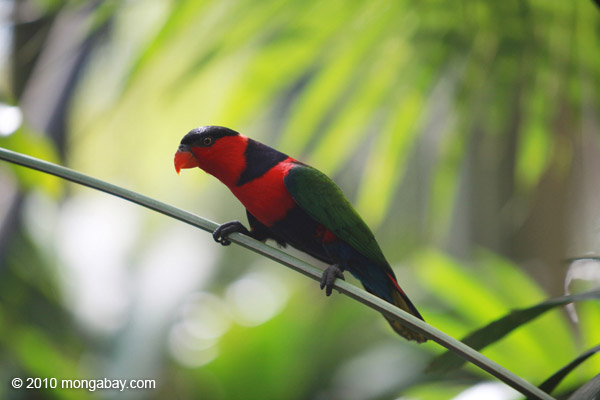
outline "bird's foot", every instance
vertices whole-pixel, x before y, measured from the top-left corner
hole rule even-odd
[[[231,244],[231,241],[226,238],[231,234],[237,232],[247,235],[251,234],[246,227],[240,222],[236,220],[222,224],[213,232],[213,239],[217,242],[224,246],[227,246]]]
[[[333,264],[328,267],[323,273],[320,283],[320,287],[321,289],[325,288],[326,294],[328,296],[330,296],[332,292],[335,280],[338,278],[345,280],[343,273],[343,269],[337,264]]]

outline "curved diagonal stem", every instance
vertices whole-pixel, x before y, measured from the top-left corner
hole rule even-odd
[[[554,398],[538,388],[470,347],[404,311],[349,283],[338,279],[334,285],[335,289],[377,311],[400,321],[408,327],[417,331],[492,375],[526,396],[535,399],[551,400]],[[92,188],[99,190],[132,202],[194,226],[209,232],[214,231],[218,225],[211,221],[160,201],[81,173],[68,168],[5,149],[0,148],[0,158],[9,162],[46,173]],[[282,251],[238,233],[234,233],[229,237],[231,241],[273,260],[315,280],[320,281],[322,274],[321,270]]]

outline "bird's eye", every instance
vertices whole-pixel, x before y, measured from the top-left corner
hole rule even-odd
[[[205,146],[210,146],[213,142],[213,138],[211,137],[206,137],[202,139],[202,144]]]

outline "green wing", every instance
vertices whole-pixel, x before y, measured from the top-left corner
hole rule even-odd
[[[299,164],[290,170],[284,181],[286,187],[296,202],[306,213],[325,227],[341,240],[347,243],[364,256],[382,266],[389,266],[372,232],[337,185],[327,176],[314,168],[303,164]]]

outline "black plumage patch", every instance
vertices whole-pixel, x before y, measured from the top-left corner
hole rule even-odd
[[[246,168],[241,175],[236,186],[240,186],[262,176],[268,171],[282,161],[288,158],[288,156],[280,152],[254,140],[248,138],[248,143],[245,152]]]
[[[248,221],[251,228],[251,236],[255,239],[263,242],[268,239],[272,239],[276,241],[278,245],[282,247],[286,247],[286,242],[266,226],[259,222],[250,212],[246,210]]]
[[[212,145],[213,142],[218,139],[227,136],[236,136],[240,134],[232,129],[220,126],[201,126],[193,129],[185,135],[181,141],[181,144],[194,147],[205,147],[208,145]],[[204,141],[205,138],[212,138],[210,144]]]
[[[290,210],[285,217],[268,228],[273,233],[271,237],[277,237],[295,248],[308,254],[317,259],[329,264],[335,263],[333,259],[326,251],[321,242],[321,237],[318,233],[320,224],[311,217],[303,210],[298,205]]]

